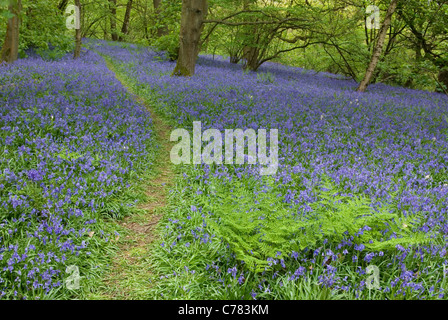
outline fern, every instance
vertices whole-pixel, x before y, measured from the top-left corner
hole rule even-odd
[[[423,214],[405,217],[397,213],[392,213],[392,205],[383,205],[377,211],[372,208],[370,199],[363,196],[351,197],[338,195],[338,189],[331,183],[329,178],[324,175],[322,189],[318,191],[319,201],[309,204],[312,209],[311,213],[305,216],[296,215],[277,195],[277,191],[272,180],[267,179],[267,189],[259,193],[256,199],[252,190],[240,182],[235,182],[233,192],[223,197],[218,202],[214,201],[211,209],[216,219],[209,223],[219,237],[229,245],[238,260],[243,261],[248,268],[256,273],[272,268],[272,259],[281,259],[293,251],[299,251],[317,246],[325,239],[339,244],[342,240],[353,237],[354,243],[363,244],[371,251],[381,251],[393,249],[398,245],[406,246],[425,243],[429,241],[428,234],[416,230],[423,219]],[[362,235],[356,234],[366,226],[370,227]],[[393,234],[397,238],[390,238]]]

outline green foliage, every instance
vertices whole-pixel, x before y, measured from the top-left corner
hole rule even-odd
[[[217,204],[213,207],[217,220],[211,220],[211,225],[214,229],[218,237],[222,238],[224,242],[228,243],[238,259],[244,261],[249,268],[259,272],[263,271],[270,263],[265,259],[276,256],[278,252],[283,253],[290,251],[294,230],[290,230],[294,219],[288,213],[281,209],[272,192],[264,194],[254,203],[251,192],[243,186],[241,182],[235,182],[234,188],[232,193],[225,193],[221,203]]]
[[[405,246],[426,243],[428,239],[425,233],[415,230],[422,219],[422,213],[414,216],[403,217],[398,213],[390,213],[390,206],[384,205],[376,212],[370,205],[370,200],[364,196],[353,197],[337,195],[340,190],[325,176],[322,190],[318,191],[319,202],[311,203],[312,213],[304,215],[296,214],[282,202],[275,189],[274,183],[268,179],[266,189],[259,193],[255,199],[252,191],[240,182],[234,182],[233,192],[225,194],[219,203],[214,203],[212,209],[216,217],[211,223],[217,235],[229,244],[237,259],[243,261],[250,270],[256,272],[261,272],[271,268],[270,259],[280,259],[284,258],[293,251],[299,251],[317,247],[326,239],[334,243],[354,237],[354,243],[365,244],[367,248],[373,251],[393,250],[397,245]],[[355,235],[366,226],[370,229],[359,236]],[[389,239],[393,232],[397,237]]]
[[[30,181],[28,181],[26,187],[17,192],[17,194],[28,198],[32,207],[40,212],[42,211],[47,201],[44,196],[43,190],[37,183]]]
[[[70,161],[75,160],[83,156],[76,152],[71,152],[67,151],[69,150],[63,149],[56,155],[62,159]]]
[[[13,110],[16,114],[16,121],[12,121],[20,132],[10,143],[1,143],[0,172],[0,200],[7,205],[0,206],[0,249],[13,245],[24,249],[31,245],[36,247],[35,251],[31,249],[27,257],[14,266],[14,272],[2,272],[0,278],[2,299],[20,299],[24,294],[29,299],[39,298],[58,299],[82,298],[96,290],[99,280],[111,264],[111,255],[116,249],[114,231],[123,231],[114,223],[106,223],[138,212],[135,203],[149,201],[142,181],[147,181],[152,174],[156,147],[152,138],[146,138],[144,146],[149,154],[136,156],[137,162],[131,170],[115,175],[122,183],[108,183],[99,188],[98,175],[108,176],[103,159],[111,159],[117,167],[128,168],[129,160],[123,156],[135,148],[131,145],[113,150],[100,145],[97,141],[87,146],[78,141],[65,139],[65,133],[77,131],[80,137],[84,133],[94,134],[102,130],[109,140],[119,136],[129,129],[128,121],[122,121],[120,125],[107,128],[101,120],[82,124],[68,113],[61,113],[61,105],[36,102],[32,97],[52,96],[47,98],[62,96],[69,101],[76,101],[79,113],[89,110],[105,96],[100,93],[90,100],[85,96],[85,92],[73,87],[77,80],[96,85],[84,68],[77,69],[61,68],[64,64],[43,63],[30,66],[12,66],[10,70],[0,73],[0,82],[3,96],[15,102]],[[35,262],[34,256],[38,254],[56,257],[39,263],[40,270],[60,270],[59,276],[61,281],[69,276],[64,273],[65,265],[78,265],[82,276],[80,289],[75,291],[66,290],[64,286],[50,287],[47,296],[45,290],[38,287],[28,290],[25,273],[16,272]],[[115,118],[116,110],[131,98],[121,87],[114,87],[114,77],[108,75],[101,84],[113,89],[106,92],[111,96],[118,95],[122,97],[98,108],[101,116]],[[67,260],[57,258],[66,255],[60,244],[66,241],[84,247],[85,243],[89,245],[88,250],[79,254],[67,254]],[[10,258],[12,252],[1,250],[0,261],[3,267]],[[56,226],[56,222],[62,228],[57,231],[44,231],[40,234],[42,225]],[[24,144],[30,139],[28,151],[23,155],[16,149]],[[67,132],[56,125],[60,118],[67,122]],[[7,177],[11,170],[21,177],[19,182]],[[10,83],[19,91],[11,96],[7,89]],[[40,172],[39,178],[35,179],[28,174],[33,169]],[[1,130],[0,140],[4,142],[10,132]],[[146,127],[152,124],[149,115],[142,125]],[[105,67],[90,72],[107,72]],[[5,108],[1,116],[12,115]],[[96,210],[87,204],[99,203]],[[36,140],[46,143],[36,148]],[[29,93],[31,99],[18,99]],[[60,232],[66,227],[72,234]],[[86,119],[90,121],[92,113],[88,112]],[[55,78],[62,82],[54,86]],[[89,169],[85,170],[84,163],[89,163]],[[71,214],[75,210],[83,215]],[[1,119],[4,127],[8,122]],[[16,287],[19,294],[13,295]],[[104,193],[99,195],[100,188]],[[13,199],[19,203],[9,201]]]
[[[275,83],[275,77],[272,73],[268,72],[264,73],[257,73],[257,82],[267,84],[271,84]]]
[[[406,292],[405,299],[439,299],[435,292],[440,288],[446,290],[446,281],[439,281],[443,276],[444,256],[424,254],[420,259],[414,256],[426,248],[444,243],[443,235],[433,239],[431,233],[425,236],[418,230],[426,212],[406,216],[402,214],[416,209],[399,207],[397,200],[406,187],[386,198],[385,203],[373,205],[361,190],[354,188],[348,189],[358,197],[347,195],[346,180],[337,185],[324,176],[319,187],[315,187],[309,195],[313,200],[299,205],[315,206],[305,213],[301,206],[284,203],[286,189],[301,192],[305,179],[312,179],[307,173],[293,175],[291,184],[278,188],[270,177],[262,181],[267,185],[262,188],[259,180],[251,179],[244,175],[237,177],[230,166],[226,166],[232,178],[210,175],[206,181],[194,177],[205,174],[204,167],[186,165],[177,167],[178,178],[171,189],[169,204],[157,228],[158,236],[152,245],[150,283],[142,280],[139,285],[148,289],[140,294],[138,299],[274,299],[279,300],[296,299],[401,299]],[[119,68],[120,75],[132,84],[133,90],[159,111],[176,126],[175,114],[180,99],[169,104],[163,103],[158,88],[147,88],[134,77],[137,64],[121,62]],[[368,279],[365,269],[370,263],[380,268],[380,290],[359,289]],[[416,281],[425,285],[421,292],[402,288],[407,283],[399,277],[403,275],[403,264],[407,270],[420,273]],[[446,172],[431,172],[434,181],[441,182],[446,181]],[[207,105],[207,110],[220,110],[220,103]],[[269,270],[257,272],[258,263],[264,263]],[[411,248],[403,261],[404,252],[396,244]],[[244,263],[245,259],[255,260],[253,268]],[[350,240],[350,244],[340,247],[341,239]],[[362,234],[357,232],[366,225],[371,228]],[[365,244],[365,249],[355,248],[353,244]],[[144,69],[148,75],[158,75],[152,70]],[[267,259],[272,257],[276,259],[270,267]],[[291,279],[297,271],[304,272],[298,277]],[[329,252],[333,252],[332,261],[327,261]],[[433,283],[435,288],[434,292],[427,292]],[[296,259],[290,250],[299,251]],[[431,246],[421,245],[432,240]],[[278,262],[278,258],[284,258],[284,264]],[[331,270],[335,278],[328,279]],[[440,122],[447,118],[440,115]],[[283,252],[277,256],[277,248]]]

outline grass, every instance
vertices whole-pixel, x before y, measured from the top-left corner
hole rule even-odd
[[[442,269],[441,263],[426,256],[420,262],[412,257],[412,250],[407,256],[407,268],[421,273],[420,281],[426,289],[418,292],[399,288],[397,279],[403,274],[398,263],[400,254],[399,250],[386,250],[381,257],[376,257],[370,262],[381,268],[380,279],[381,290],[365,289],[365,283],[369,277],[365,272],[365,267],[370,264],[363,261],[351,262],[351,256],[337,252],[343,257],[331,263],[331,267],[338,269],[337,277],[346,279],[341,282],[351,286],[350,288],[335,287],[331,285],[323,286],[323,283],[331,283],[331,269],[326,262],[327,257],[309,251],[302,256],[302,260],[285,259],[286,269],[279,266],[279,262],[272,270],[259,273],[247,270],[231,249],[215,233],[216,229],[211,228],[210,220],[216,212],[210,212],[207,208],[217,189],[220,197],[225,197],[233,193],[233,186],[223,186],[223,181],[210,180],[208,184],[194,180],[195,176],[204,175],[203,167],[181,166],[176,169],[178,174],[175,185],[171,192],[169,205],[157,229],[157,239],[151,246],[151,286],[141,298],[150,299],[321,299],[438,299],[428,284],[434,282],[441,291],[447,288],[444,278],[440,273]],[[136,68],[135,64],[111,60],[121,77],[125,78],[136,93],[154,106],[159,113],[166,116],[171,123],[175,123],[174,119],[169,117],[169,111],[166,106],[158,103],[158,92],[148,89],[135,78],[129,77],[128,69]],[[301,267],[306,269],[306,276],[298,276],[292,281],[291,276]],[[246,179],[242,179],[248,186],[247,192],[251,192],[261,185],[252,184]],[[324,243],[319,248],[321,253],[333,247]],[[237,272],[233,273],[232,268],[236,268]]]

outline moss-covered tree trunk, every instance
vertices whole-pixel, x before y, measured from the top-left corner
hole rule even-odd
[[[10,0],[9,5],[9,10],[14,16],[8,20],[6,34],[4,43],[2,49],[0,53],[0,62],[4,62],[11,63],[18,59],[19,35],[19,31],[20,23],[19,16],[21,8],[21,0]]]
[[[360,92],[364,92],[370,82],[380,58],[387,33],[388,30],[391,24],[391,19],[394,12],[397,6],[398,0],[391,0],[385,19],[381,28],[378,36],[378,40],[373,52],[371,60],[367,69],[364,77],[357,89]]]
[[[201,34],[203,27],[203,21],[207,14],[208,7],[207,0],[183,0],[182,5],[181,21],[179,45],[179,54],[176,66],[173,72],[173,75],[180,76],[190,76],[194,74],[197,57],[199,53],[200,47],[199,48]]]
[[[76,24],[75,38],[75,42],[74,59],[76,59],[80,57],[81,47],[82,43],[81,34],[81,26],[80,22],[81,16],[80,18],[82,7],[81,9],[81,5],[80,0],[75,0],[75,4],[79,9],[79,15],[80,16],[76,17],[76,21],[75,26]]]

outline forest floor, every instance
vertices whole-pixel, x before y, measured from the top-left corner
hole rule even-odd
[[[151,259],[150,247],[156,236],[154,232],[158,223],[167,207],[169,189],[174,183],[175,174],[170,160],[170,151],[172,147],[170,136],[171,128],[144,99],[135,94],[126,81],[121,77],[112,63],[105,57],[107,67],[114,73],[116,77],[139,104],[143,105],[150,112],[153,123],[153,130],[155,134],[155,138],[159,151],[156,156],[154,169],[155,173],[146,183],[146,194],[151,201],[142,204],[137,208],[142,209],[141,214],[134,215],[127,217],[121,221],[114,222],[124,229],[125,238],[119,246],[119,250],[113,260],[110,272],[105,277],[104,284],[94,298],[99,299],[141,299],[147,297],[147,292],[150,287]]]

